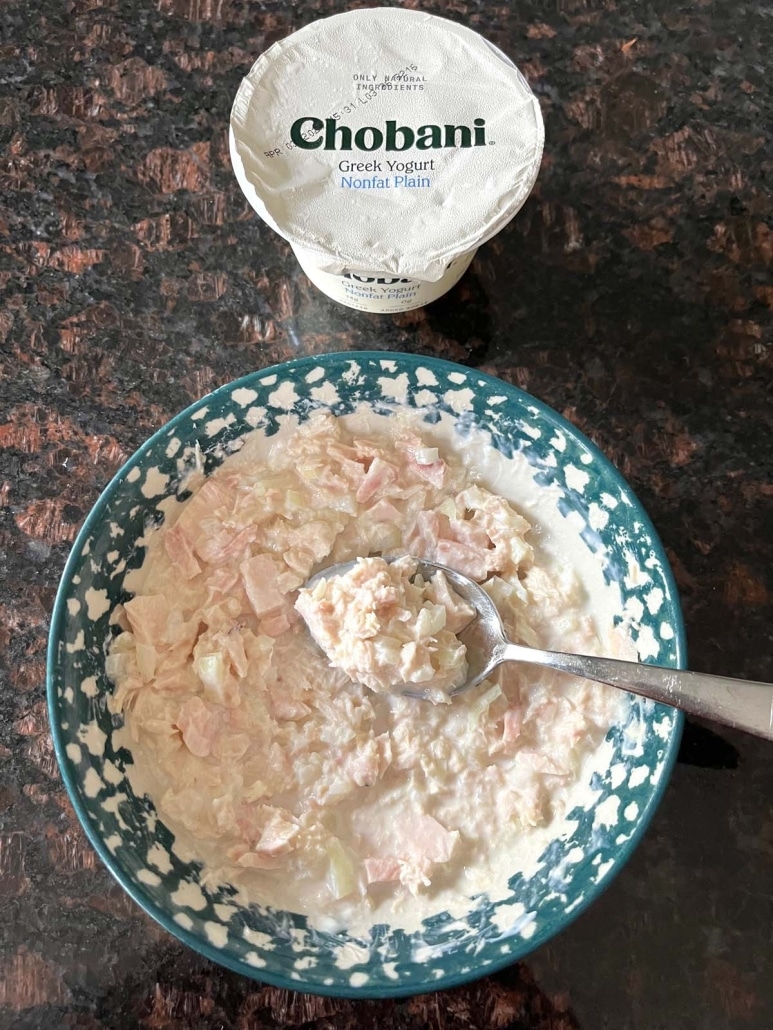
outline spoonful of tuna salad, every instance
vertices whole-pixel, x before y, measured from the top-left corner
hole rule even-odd
[[[482,683],[504,662],[515,661],[545,667],[626,690],[675,708],[773,740],[773,685],[615,659],[543,650],[511,642],[506,636],[498,610],[486,591],[471,579],[442,564],[406,556],[371,557],[335,564],[313,575],[299,592],[296,607],[331,664],[376,692],[401,694],[442,704]]]

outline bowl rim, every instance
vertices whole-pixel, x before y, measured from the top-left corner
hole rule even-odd
[[[595,882],[571,912],[563,914],[558,927],[545,927],[507,954],[465,972],[450,973],[422,983],[365,985],[305,983],[263,967],[251,967],[181,926],[148,895],[107,848],[82,801],[79,778],[74,774],[59,716],[56,675],[59,647],[67,617],[66,598],[86,543],[112,497],[132,469],[141,464],[147,452],[169,432],[208,403],[272,375],[286,375],[289,369],[300,376],[307,367],[346,361],[390,361],[410,367],[424,365],[458,373],[462,371],[496,389],[511,394],[520,405],[536,409],[540,416],[581,444],[610,475],[620,491],[628,496],[661,564],[667,599],[673,609],[675,668],[684,669],[687,665],[686,629],[677,586],[665,548],[645,508],[617,467],[580,429],[545,402],[496,375],[441,358],[383,350],[351,350],[303,356],[258,369],[224,384],[184,408],[161,426],[122,464],[100,493],[73,542],[60,579],[52,611],[46,656],[47,713],[58,767],[68,795],[85,834],[109,872],[139,907],[175,938],[213,962],[252,979],[297,992],[344,998],[376,998],[403,997],[449,989],[490,975],[518,961],[566,929],[609,887],[640,844],[663,798],[678,755],[685,715],[675,708],[673,727],[666,745],[661,774],[628,840],[621,845],[611,868],[600,883]]]

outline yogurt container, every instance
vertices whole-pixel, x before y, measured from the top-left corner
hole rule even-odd
[[[305,274],[328,296],[352,308],[390,314],[419,307],[440,297],[461,278],[479,246],[506,226],[526,200],[538,174],[545,132],[538,102],[519,70],[500,50],[466,27],[426,13],[398,8],[375,8],[347,12],[315,22],[277,43],[260,56],[239,87],[230,118],[230,152],[237,180],[250,203],[264,221],[289,242]]]

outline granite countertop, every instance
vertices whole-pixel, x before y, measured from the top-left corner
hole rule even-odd
[[[556,4],[445,0],[429,8],[478,29],[515,59],[540,97],[548,129],[545,160],[536,190],[514,222],[479,253],[470,271],[444,300],[401,316],[369,316],[334,305],[305,280],[286,245],[251,214],[231,174],[227,149],[227,115],[239,80],[265,46],[341,3],[219,0],[38,0],[6,0],[2,7],[0,139],[0,999],[0,1027],[26,1030],[134,1028],[252,1030],[266,1027],[581,1030],[768,1030],[773,1024],[773,745],[708,724],[689,723],[670,787],[643,844],[603,897],[561,936],[506,971],[458,990],[403,1001],[355,1002],[296,995],[232,975],[189,951],[143,915],[102,868],[80,829],[58,776],[47,727],[44,694],[46,632],[58,578],[79,525],[108,479],[149,433],[210,388],[279,360],[336,349],[393,349],[444,357],[491,372],[532,392],[572,420],[612,458],[644,501],[666,545],[681,590],[694,669],[773,681],[773,430],[771,153],[773,21],[767,2],[566,0]]]

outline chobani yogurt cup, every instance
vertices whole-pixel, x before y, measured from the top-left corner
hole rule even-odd
[[[386,313],[408,310],[434,301],[454,285],[469,265],[478,246],[501,230],[525,202],[537,177],[545,133],[538,102],[518,69],[503,53],[472,30],[436,16],[396,7],[352,11],[317,21],[272,46],[256,62],[240,86],[231,113],[230,148],[236,178],[255,211],[291,245],[305,273],[327,296],[359,310]]]

